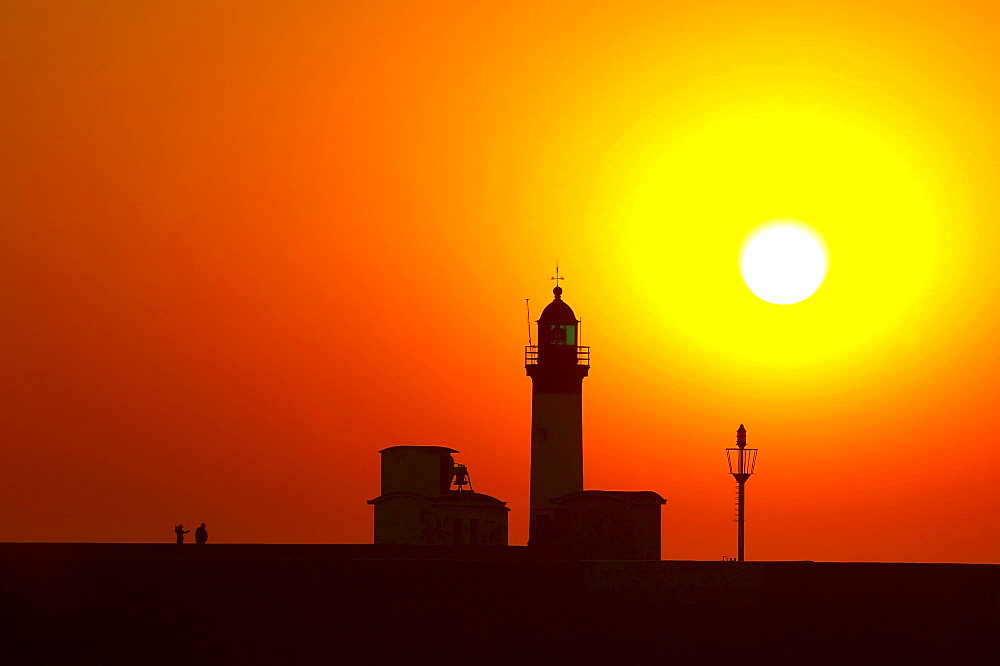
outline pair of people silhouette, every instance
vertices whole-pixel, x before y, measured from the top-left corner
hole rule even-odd
[[[206,524],[202,523],[195,531],[195,542],[200,545],[208,542],[208,532],[206,528]],[[176,543],[181,546],[184,542],[184,535],[190,532],[190,530],[184,530],[182,524],[178,524],[174,529],[176,536]]]

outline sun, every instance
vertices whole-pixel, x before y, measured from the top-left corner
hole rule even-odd
[[[740,268],[744,281],[751,292],[761,299],[770,303],[785,305],[801,302],[814,294],[821,285],[827,273],[827,253],[821,238],[806,225],[795,220],[774,220],[760,227],[750,234],[743,248],[740,261]]]

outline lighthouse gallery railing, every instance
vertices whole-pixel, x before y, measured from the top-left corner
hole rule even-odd
[[[538,361],[538,345],[530,345],[525,347],[524,361],[526,365],[537,365]],[[577,365],[581,365],[590,366],[590,346],[577,346]]]

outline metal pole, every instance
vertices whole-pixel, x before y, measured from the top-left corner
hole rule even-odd
[[[745,482],[739,480],[738,485],[738,562],[744,562],[744,509],[745,487]]]
[[[737,498],[738,550],[737,561],[741,562],[745,561],[745,484],[753,474],[756,460],[757,449],[746,449],[746,430],[742,423],[737,431],[737,449],[726,449],[729,464],[730,472],[737,482],[738,486]]]

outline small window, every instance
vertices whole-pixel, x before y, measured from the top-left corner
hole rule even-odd
[[[551,337],[551,344],[556,345],[576,345],[576,325],[550,325]]]

